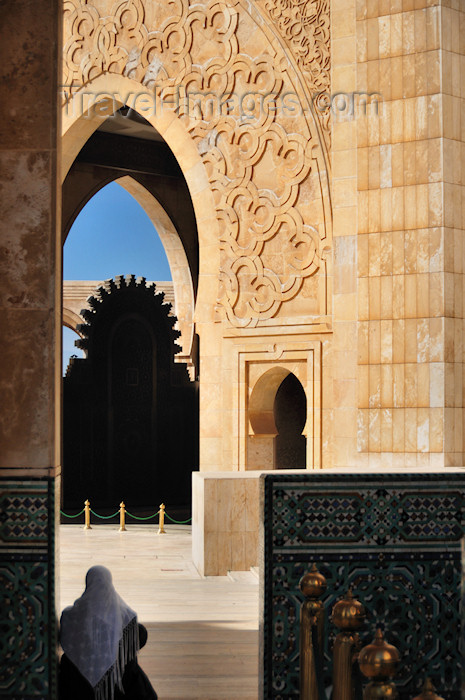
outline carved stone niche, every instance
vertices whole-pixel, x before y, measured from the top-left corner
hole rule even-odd
[[[240,371],[239,383],[241,388],[238,395],[239,431],[235,456],[238,463],[237,469],[255,470],[280,468],[280,466],[313,469],[321,466],[321,341],[306,340],[275,344],[254,344],[238,348],[238,360]],[[295,465],[278,458],[279,444],[278,436],[286,434],[293,425],[306,440],[305,457],[301,456]],[[279,409],[280,393],[283,389],[287,393],[292,413],[297,402],[301,407],[288,422],[284,414],[289,411]]]
[[[247,467],[255,469],[286,468],[297,469],[306,467],[306,439],[305,430],[307,419],[306,394],[302,383],[291,370],[279,365],[268,370],[260,376],[250,396],[249,409],[249,420],[252,433],[248,435],[247,454],[248,458]]]

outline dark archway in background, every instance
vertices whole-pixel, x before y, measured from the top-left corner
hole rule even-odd
[[[106,360],[88,344],[88,360],[74,361],[64,382],[64,408],[63,504],[65,508],[82,507],[82,500],[96,494],[96,505],[115,509],[122,498],[130,506],[150,507],[152,512],[161,501],[190,509],[191,472],[198,468],[198,381],[188,381],[187,365],[192,379],[198,375],[198,346],[191,322],[189,334],[183,335],[183,352],[174,363],[175,350],[164,342],[160,324],[146,318],[138,307],[140,297],[130,312],[141,345],[150,346],[153,357],[152,389],[154,398],[151,407],[144,403],[145,391],[140,384],[138,390],[122,379],[125,389],[119,384],[116,355],[112,356],[108,346],[110,329],[106,328]],[[79,152],[63,183],[62,234],[64,242],[75,219],[85,205],[102,187],[115,180],[121,183],[130,179],[154,197],[171,222],[182,246],[189,270],[192,308],[195,302],[198,284],[199,248],[196,220],[187,183],[173,153],[158,132],[141,115],[123,106],[95,131]],[[80,399],[72,398],[76,383],[83,373],[92,375],[96,393],[89,405],[88,389],[80,388]],[[115,393],[126,394],[127,400],[116,407],[108,400],[111,383]],[[185,315],[186,294],[183,299],[176,299]],[[89,422],[88,413],[95,415],[95,420]],[[150,436],[143,426],[150,424]],[[120,339],[113,348],[125,343]],[[144,323],[148,334],[141,331]],[[115,325],[111,332],[118,336]]]
[[[79,329],[83,337],[77,344],[87,353],[86,359],[72,358],[64,381],[63,496],[65,510],[81,507],[87,497],[95,507],[116,510],[122,499],[129,508],[143,508],[154,512],[159,503],[165,501],[177,507],[190,508],[192,470],[198,468],[198,399],[197,382],[190,381],[185,363],[175,363],[174,358],[179,349],[176,343],[179,333],[174,327],[176,318],[170,314],[171,306],[163,303],[163,294],[156,291],[155,285],[146,286],[145,279],[130,275],[107,281],[89,301],[91,309],[82,312],[86,322]]]

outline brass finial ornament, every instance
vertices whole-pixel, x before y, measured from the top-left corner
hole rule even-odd
[[[397,648],[387,643],[384,639],[382,631],[378,627],[373,642],[362,649],[359,656],[359,664],[362,672],[367,678],[382,679],[387,679],[394,676],[400,657]]]
[[[321,663],[324,637],[324,604],[317,599],[326,591],[327,584],[326,579],[318,570],[314,563],[310,571],[301,578],[299,584],[300,589],[306,600],[302,604],[300,612],[300,700],[316,700],[320,697],[318,687],[318,676],[323,670],[317,665]]]
[[[435,691],[436,690],[430,678],[426,678],[425,682],[423,686],[421,694],[415,697],[413,700],[443,700],[443,698],[437,695]]]
[[[90,513],[91,511],[90,502],[87,498],[84,504],[84,511],[85,519],[84,530],[88,530],[93,528],[91,528],[90,519]]]
[[[364,700],[393,700],[398,698],[398,694],[394,683],[388,680],[395,675],[400,656],[397,648],[385,641],[382,631],[378,628],[372,643],[366,646],[360,651],[359,658],[359,663],[360,669],[364,676],[374,680],[365,688],[364,695]]]
[[[333,700],[353,700],[355,690],[354,683],[353,666],[357,659],[358,651],[361,646],[359,637],[355,630],[360,628],[366,617],[365,609],[361,602],[356,599],[349,588],[347,594],[334,605],[331,621],[341,630],[337,635],[334,643],[333,654]]]
[[[120,526],[119,531],[122,532],[126,531],[125,522],[125,515],[126,513],[124,501],[123,500],[120,504]]]
[[[335,604],[332,614],[332,621],[339,630],[356,630],[360,628],[365,620],[366,614],[363,604],[353,596],[351,589],[349,588],[347,594]]]
[[[164,528],[165,512],[165,504],[161,503],[159,507],[159,525],[158,534],[166,534],[166,532]]]
[[[326,579],[318,570],[315,563],[313,563],[311,570],[302,577],[299,582],[299,586],[302,593],[306,598],[317,599],[326,592],[327,584]]]

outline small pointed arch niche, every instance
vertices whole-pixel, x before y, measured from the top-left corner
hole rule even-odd
[[[307,397],[302,383],[290,369],[277,365],[263,373],[254,386],[249,399],[248,417],[250,426],[247,449],[247,469],[305,469],[307,465],[307,439],[306,434],[307,412]]]

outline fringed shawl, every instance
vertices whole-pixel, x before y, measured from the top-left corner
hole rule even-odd
[[[60,640],[64,653],[93,687],[96,700],[113,700],[115,687],[122,689],[121,681],[127,663],[136,657],[139,646],[138,629],[136,613],[123,601],[114,588],[110,571],[102,566],[95,566],[88,570],[86,578],[86,589],[82,595],[74,604],[63,611],[61,618]]]

